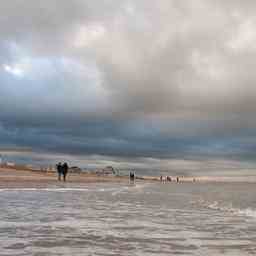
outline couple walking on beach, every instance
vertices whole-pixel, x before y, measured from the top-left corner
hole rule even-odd
[[[57,167],[58,176],[58,180],[61,181],[61,177],[63,174],[63,180],[65,183],[66,179],[66,178],[68,171],[69,168],[67,163],[64,163],[63,165],[59,162],[56,167]]]

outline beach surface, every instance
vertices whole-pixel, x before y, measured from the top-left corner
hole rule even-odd
[[[195,256],[207,255],[211,256],[222,255],[232,256],[237,255],[256,255],[256,249],[256,219],[255,198],[256,188],[255,184],[245,183],[191,182],[163,184],[156,182],[136,181],[135,184],[130,184],[128,178],[125,178],[126,182],[86,182],[89,180],[98,181],[96,178],[78,175],[80,183],[76,181],[76,176],[70,175],[70,182],[57,182],[54,174],[32,174],[25,172],[18,173],[14,183],[14,177],[3,171],[0,179],[10,180],[12,185],[9,187],[1,180],[0,195],[0,224],[1,228],[0,239],[1,255],[10,255],[71,256],[97,255],[142,256],[188,255]]]
[[[48,185],[56,185],[64,181],[57,181],[57,172],[52,171],[50,172],[35,170],[12,168],[0,167],[0,188],[25,187],[44,187]],[[94,173],[82,172],[78,173],[70,172],[68,174],[66,183],[72,183],[76,184],[81,183],[98,183],[102,182],[115,183],[125,183],[129,182],[129,175],[124,176],[106,175]],[[189,182],[204,183],[218,183],[235,182],[242,183],[240,182],[252,183],[256,183],[256,176],[205,176],[189,177],[179,176],[179,183]],[[136,180],[143,182],[156,182],[160,183],[160,176],[136,176]],[[169,176],[172,182],[163,181],[163,183],[176,183],[176,176]]]
[[[55,172],[36,171],[30,170],[26,170],[11,168],[0,168],[0,187],[27,187],[34,186],[38,187],[52,184],[61,183],[57,179],[57,173]],[[68,183],[84,183],[107,182],[114,182],[118,183],[127,181],[128,177],[113,176],[103,175],[99,175],[91,173],[90,174],[86,173],[68,173],[67,180]]]

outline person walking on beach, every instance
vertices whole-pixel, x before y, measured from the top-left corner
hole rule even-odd
[[[135,172],[130,172],[130,176],[129,174],[130,178],[130,184],[133,185],[135,184]]]
[[[58,175],[58,181],[61,181],[62,169],[62,165],[60,161],[56,166],[57,171]]]
[[[66,180],[66,178],[68,171],[69,168],[67,163],[65,162],[62,166],[62,171],[64,183]]]

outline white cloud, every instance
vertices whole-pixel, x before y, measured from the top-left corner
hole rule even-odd
[[[249,18],[241,23],[238,27],[233,33],[231,40],[228,42],[228,46],[235,51],[255,51],[256,49],[256,29],[255,31],[256,22],[254,18]]]
[[[11,66],[6,64],[4,65],[3,66],[4,70],[9,73],[15,76],[16,77],[23,77],[24,73],[24,70],[17,65]]]
[[[75,35],[74,41],[74,46],[78,48],[80,48],[92,46],[93,43],[98,40],[101,40],[105,33],[105,27],[100,24],[91,24],[87,25],[81,25],[78,29],[77,33]]]

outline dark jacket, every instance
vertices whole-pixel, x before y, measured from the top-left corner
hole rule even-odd
[[[67,163],[64,163],[62,167],[63,173],[67,173],[68,171],[68,167]]]

